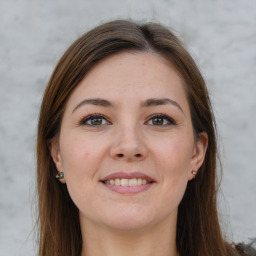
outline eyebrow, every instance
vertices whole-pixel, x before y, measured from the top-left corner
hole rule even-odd
[[[113,105],[110,101],[100,98],[93,98],[89,99],[85,99],[78,104],[73,110],[72,113],[77,109],[82,106],[85,105],[91,105],[107,107],[113,107]]]
[[[140,107],[148,107],[155,106],[166,105],[170,104],[177,107],[178,108],[184,113],[184,112],[180,105],[175,101],[171,99],[167,98],[150,98],[141,103]],[[90,99],[85,99],[78,104],[73,110],[72,113],[79,108],[84,105],[91,105],[107,107],[114,107],[114,104],[107,100],[100,98],[92,98]]]
[[[151,98],[149,99],[148,99],[141,104],[141,107],[146,107],[157,106],[170,104],[174,106],[175,106],[180,109],[183,113],[184,115],[184,112],[180,105],[175,101],[171,99],[167,98]]]

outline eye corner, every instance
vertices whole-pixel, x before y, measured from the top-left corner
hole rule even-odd
[[[173,118],[166,114],[162,113],[158,113],[150,116],[145,123],[149,125],[159,127],[163,127],[175,125],[177,124],[175,120]]]
[[[90,114],[80,119],[78,123],[78,126],[96,127],[101,127],[106,125],[110,125],[111,123],[109,119],[104,115],[100,113],[92,113],[94,114]],[[88,122],[92,121],[91,122],[91,123]]]

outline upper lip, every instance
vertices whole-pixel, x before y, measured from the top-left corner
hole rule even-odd
[[[140,178],[145,179],[149,182],[155,182],[155,180],[151,177],[147,175],[140,172],[117,172],[113,173],[109,175],[108,175],[102,179],[100,180],[103,181],[119,178],[129,179],[136,178]]]

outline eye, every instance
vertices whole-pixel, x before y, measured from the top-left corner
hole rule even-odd
[[[90,115],[82,119],[79,123],[80,125],[93,126],[100,126],[109,125],[110,123],[106,118],[104,115],[100,114],[94,114]]]
[[[176,123],[172,118],[166,115],[162,114],[158,114],[153,116],[147,121],[148,126],[149,125],[158,126],[162,126],[175,125]]]

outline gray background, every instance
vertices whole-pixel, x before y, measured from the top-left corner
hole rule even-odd
[[[35,221],[35,152],[36,128],[39,108],[45,86],[57,61],[69,44],[85,31],[102,22],[118,18],[131,18],[141,21],[157,21],[174,28],[185,41],[189,50],[202,70],[210,91],[219,128],[219,141],[224,172],[222,182],[219,207],[225,234],[229,240],[244,241],[256,236],[256,170],[255,166],[256,152],[256,120],[255,116],[256,108],[256,0],[191,0],[125,1],[117,0],[75,1],[59,0],[55,1],[45,0],[0,0],[0,147],[0,256],[24,255],[31,256],[35,254],[35,235],[33,228]]]

